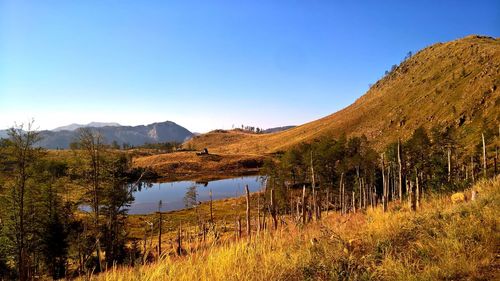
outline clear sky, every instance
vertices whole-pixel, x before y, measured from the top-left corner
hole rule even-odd
[[[25,122],[33,117],[40,129],[50,129],[61,125],[99,121],[135,125],[170,120],[197,132],[243,124],[267,128],[276,126],[305,123],[332,113],[348,105],[367,91],[368,84],[376,82],[391,65],[399,63],[408,51],[416,51],[433,43],[448,41],[472,34],[500,37],[500,1],[348,1],[292,0],[286,1],[232,0],[228,1],[76,0],[46,1],[0,0],[0,128],[7,128],[16,122]]]

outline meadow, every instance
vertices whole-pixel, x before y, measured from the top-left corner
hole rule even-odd
[[[464,192],[469,199],[473,190],[479,193],[475,201],[451,203],[450,194],[428,195],[422,199],[422,204],[416,212],[412,212],[405,203],[394,202],[389,204],[389,211],[384,213],[381,207],[370,208],[365,211],[343,215],[336,212],[324,213],[322,219],[309,224],[305,227],[290,221],[276,230],[269,230],[233,241],[228,240],[182,256],[164,255],[160,261],[135,267],[114,267],[102,274],[90,275],[81,279],[126,281],[131,280],[497,280],[500,276],[499,250],[500,246],[499,221],[498,212],[500,208],[500,176],[492,180],[483,180]]]

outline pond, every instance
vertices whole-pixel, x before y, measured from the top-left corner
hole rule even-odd
[[[159,200],[162,200],[161,211],[169,211],[183,209],[191,206],[197,202],[205,202],[210,200],[209,192],[212,191],[213,200],[235,197],[239,197],[245,194],[245,185],[248,185],[250,192],[255,192],[261,190],[263,186],[262,176],[246,176],[234,178],[218,180],[205,182],[183,181],[156,183],[149,184],[132,193],[135,199],[129,208],[129,214],[146,214],[158,211]]]

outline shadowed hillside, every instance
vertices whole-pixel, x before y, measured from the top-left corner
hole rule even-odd
[[[380,147],[400,137],[405,140],[419,125],[429,129],[433,127],[455,127],[464,145],[470,145],[476,142],[482,130],[489,126],[495,126],[500,120],[500,39],[477,36],[470,36],[450,42],[435,44],[422,50],[403,62],[396,68],[372,86],[368,92],[351,105],[344,109],[321,119],[281,132],[264,135],[230,131],[215,131],[195,137],[184,145],[198,149],[206,147],[217,153],[269,153],[279,151],[304,141],[310,141],[321,136],[329,136],[338,137],[344,133],[349,136],[365,134],[376,147]]]

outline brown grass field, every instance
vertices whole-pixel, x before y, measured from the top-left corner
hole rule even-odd
[[[158,262],[137,267],[113,268],[105,273],[86,277],[92,280],[266,280],[498,280],[500,276],[500,235],[498,229],[500,221],[500,178],[481,182],[472,187],[479,193],[479,200],[452,204],[449,195],[425,195],[421,209],[411,213],[405,204],[393,203],[387,213],[378,208],[343,216],[334,212],[320,220],[303,227],[290,223],[274,231],[254,233],[251,239],[245,238],[238,241],[208,242],[209,246],[190,252],[184,256],[166,255]],[[471,189],[464,191],[470,196]],[[185,246],[189,251],[192,246]]]

